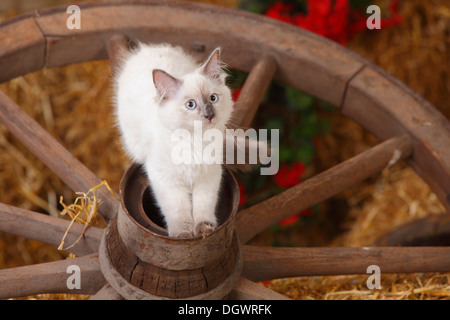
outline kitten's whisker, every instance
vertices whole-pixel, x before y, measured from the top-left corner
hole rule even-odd
[[[245,130],[249,129],[252,127],[239,125],[235,123],[232,122],[236,121],[239,122],[240,118],[237,118],[238,115],[232,113],[230,117],[230,119],[228,123],[227,121],[227,125],[229,125],[233,126],[238,129],[241,128]]]
[[[229,123],[228,121],[227,126],[229,125],[230,127],[234,127],[236,129],[242,129],[244,130],[251,129],[251,127],[245,127],[240,125],[234,124],[230,122]]]

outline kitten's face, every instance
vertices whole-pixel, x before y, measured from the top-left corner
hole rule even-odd
[[[225,84],[225,76],[221,70],[219,59],[219,52],[217,49],[203,65],[193,72],[184,76],[183,79],[176,79],[161,70],[154,70],[154,82],[162,98],[159,113],[161,121],[169,130],[186,129],[192,132],[196,121],[201,122],[204,130],[211,128],[224,129],[231,115],[233,107],[233,103],[230,90]]]
[[[163,103],[159,110],[161,120],[167,128],[174,130],[180,128],[193,131],[195,121],[201,121],[203,129],[216,128],[223,130],[231,115],[233,104],[230,90],[223,84],[216,80],[211,80],[201,75],[195,73],[186,76],[176,96]]]

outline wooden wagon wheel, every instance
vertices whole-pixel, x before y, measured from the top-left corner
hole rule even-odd
[[[111,41],[115,35],[124,35],[147,42],[167,42],[180,45],[200,58],[219,45],[223,47],[224,60],[232,67],[249,73],[236,106],[241,126],[246,127],[250,125],[269,82],[273,79],[318,97],[338,107],[341,111],[380,139],[380,144],[280,194],[237,213],[235,218],[236,232],[242,246],[243,270],[228,298],[282,298],[284,297],[252,282],[274,278],[313,275],[357,274],[366,272],[367,266],[377,264],[384,273],[407,272],[433,272],[450,271],[450,247],[276,248],[244,245],[249,239],[274,224],[308,207],[326,199],[381,170],[393,161],[404,160],[426,181],[450,213],[450,126],[446,119],[428,103],[400,82],[361,57],[330,41],[298,28],[245,12],[192,3],[138,2],[127,1],[123,3],[81,3],[81,29],[68,30],[66,8],[52,8],[16,17],[0,23],[0,82],[37,70],[85,61],[108,58],[108,43],[113,54],[122,41],[120,36]],[[123,298],[103,279],[98,256],[99,246],[105,230],[90,227],[72,251],[81,257],[72,259],[10,269],[0,270],[0,298],[16,297],[40,293],[75,292],[66,286],[68,265],[77,264],[82,271],[81,288],[76,293],[94,294],[93,299],[119,299]],[[0,91],[0,121],[32,152],[74,191],[87,190],[100,183],[100,179],[74,157],[6,95]],[[67,227],[66,221],[0,203],[0,230],[55,245],[59,243]],[[107,192],[102,192],[101,215],[108,221],[115,221],[120,203]],[[74,240],[81,232],[83,226],[75,224],[68,236]]]

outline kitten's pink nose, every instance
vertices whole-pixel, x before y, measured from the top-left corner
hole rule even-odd
[[[207,106],[204,111],[203,113],[203,117],[207,119],[211,122],[211,121],[213,118],[215,114],[213,109],[211,107]]]

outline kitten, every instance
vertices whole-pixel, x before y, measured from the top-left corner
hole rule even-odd
[[[207,164],[204,158],[201,164],[174,164],[171,158],[172,150],[176,143],[171,136],[175,129],[184,129],[194,133],[194,123],[201,123],[203,131],[214,128],[223,132],[233,110],[233,102],[230,89],[225,84],[226,73],[221,69],[220,48],[215,49],[206,61],[200,65],[180,48],[165,44],[159,45],[148,45],[140,44],[137,49],[133,50],[125,60],[116,78],[116,117],[125,151],[134,161],[143,164],[155,197],[163,214],[169,236],[181,238],[196,236],[204,236],[213,231],[217,226],[215,210],[222,174],[222,165],[217,163]],[[201,151],[206,144],[198,135],[192,134],[192,146],[201,144],[202,148],[196,148]],[[195,152],[191,155],[194,159],[200,155]]]

